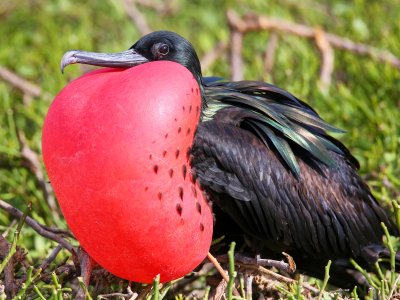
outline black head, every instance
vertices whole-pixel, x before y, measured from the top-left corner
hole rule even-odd
[[[148,62],[162,60],[174,61],[186,67],[194,76],[200,84],[201,82],[201,68],[199,60],[193,47],[190,42],[174,32],[166,31],[156,31],[144,36],[127,51],[116,53],[98,53],[75,50],[69,51],[64,54],[61,63],[61,71],[68,65],[77,63],[108,67],[127,68]]]
[[[201,68],[199,60],[192,44],[187,40],[181,36],[171,31],[157,31],[146,35],[143,37],[130,48],[150,61],[166,60],[176,62],[186,67],[197,78],[201,78]]]

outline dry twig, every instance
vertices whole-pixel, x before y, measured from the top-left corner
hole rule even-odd
[[[53,262],[58,254],[62,249],[62,247],[61,245],[57,245],[50,254],[42,263],[40,266],[40,269],[44,270],[43,271],[47,269],[49,265]]]
[[[261,266],[253,265],[249,265],[245,264],[237,263],[241,268],[255,271],[260,274],[264,274],[280,282],[283,282],[288,284],[292,284],[296,282],[296,281],[290,278],[283,276],[265,268]],[[307,283],[302,283],[302,287],[318,295],[319,291],[317,288],[316,288],[312,286]]]
[[[14,259],[12,256],[5,267],[4,272],[4,288],[8,299],[12,299],[15,295],[17,291],[17,287],[14,282],[15,282],[14,277]],[[0,237],[0,259],[4,259],[7,255],[10,250],[10,244],[1,234]]]
[[[236,81],[242,80],[243,78],[243,61],[242,57],[243,39],[243,33],[239,31],[235,30],[233,30],[232,32],[231,30],[230,43],[230,56],[231,76],[231,80]]]
[[[321,29],[315,29],[315,38],[316,44],[319,49],[321,53],[322,59],[320,74],[320,86],[322,91],[327,91],[331,83],[332,75],[334,68],[334,53],[333,49],[327,39],[326,33]]]
[[[21,157],[23,161],[23,165],[36,177],[37,182],[43,193],[43,196],[51,210],[53,215],[56,220],[60,220],[60,215],[58,209],[53,192],[51,185],[47,182],[39,159],[39,155],[34,151],[30,148],[22,131],[17,130],[17,136],[19,141],[20,147]]]
[[[224,295],[225,295],[225,291],[227,287],[227,281],[222,279],[214,291],[210,296],[210,299],[215,300],[219,300],[223,299]]]
[[[131,290],[130,286],[127,287],[127,292],[126,294],[120,293],[116,293],[97,295],[98,299],[116,299],[116,297],[124,298],[122,299],[134,300],[138,298],[139,294]]]
[[[247,275],[246,282],[246,295],[248,299],[252,299],[252,285],[254,277],[254,276],[250,274],[251,275]]]
[[[24,93],[32,97],[39,97],[41,94],[41,88],[35,84],[28,81],[4,67],[0,67],[0,78],[7,82],[11,85],[15,87]]]
[[[152,31],[148,25],[146,19],[143,15],[138,9],[134,0],[124,0],[123,2],[125,10],[127,14],[131,19],[136,26],[141,35],[145,35],[151,32]]]
[[[54,230],[53,229],[49,230],[50,228],[39,223],[32,218],[27,216],[25,222],[40,235],[41,235],[56,242],[72,253],[76,253],[74,247],[63,238],[64,234],[53,233],[58,230]],[[16,218],[20,218],[23,216],[23,212],[14,207],[6,202],[0,199],[0,208],[4,210],[14,217]]]
[[[13,227],[18,223],[16,219],[13,219],[9,225],[8,225],[6,229],[2,234],[3,237],[6,238]]]
[[[317,29],[306,25],[292,23],[284,20],[271,18],[254,14],[248,14],[243,17],[238,16],[233,10],[227,10],[227,18],[231,33],[231,56],[232,76],[234,80],[238,80],[242,78],[242,65],[241,58],[242,36],[248,32],[264,30],[274,32],[282,32],[291,34],[314,40],[321,52],[322,59],[321,74],[321,87],[326,88],[329,84],[331,80],[331,75],[333,71],[333,59],[334,57],[332,48],[335,48],[352,52],[361,55],[366,55],[381,62],[387,63],[400,70],[400,59],[388,51],[379,49],[362,43],[358,43],[324,31],[318,28]]]
[[[84,284],[86,288],[89,286],[90,280],[94,266],[96,265],[96,263],[81,247],[78,252],[78,258],[81,272],[81,276]],[[82,300],[86,299],[86,291],[81,287],[80,286],[75,297],[75,299]]]
[[[267,269],[260,265],[260,259],[244,257],[239,255],[235,255],[235,264],[240,267],[242,271],[248,270],[255,271],[254,275],[255,274],[263,274],[277,281],[289,284],[295,283],[296,281],[292,279],[276,273],[272,271]],[[261,263],[266,263],[266,265],[272,265],[289,273],[292,273],[294,267],[292,266],[293,262],[291,257],[288,256],[289,264],[279,261],[265,260],[261,260]],[[306,283],[303,283],[302,286],[306,289],[314,293],[318,294],[319,290]],[[218,256],[218,260],[225,262],[229,261],[226,255],[221,255],[223,256]]]
[[[264,56],[264,69],[266,74],[271,74],[272,72],[275,59],[275,55],[277,47],[278,41],[278,36],[276,33],[272,33],[268,41],[268,43]]]
[[[218,271],[222,277],[226,282],[227,283],[229,282],[229,278],[226,272],[219,263],[217,259],[209,252],[208,251],[207,257],[210,261],[215,267]],[[233,287],[233,294],[236,296],[240,297],[240,295],[236,287]]]
[[[278,269],[287,273],[292,274],[296,271],[296,265],[295,265],[293,260],[290,256],[286,256],[289,262],[289,263],[283,262],[285,261],[280,261],[268,259],[263,259],[258,256],[255,258],[249,257],[239,254],[235,254],[235,262],[236,262],[248,265],[257,265],[265,267],[265,266],[270,267],[274,267]],[[221,255],[216,258],[216,259],[225,263],[229,261],[227,255]]]
[[[156,3],[156,2],[149,0],[136,0],[137,4],[154,10],[160,14],[162,14],[167,15],[172,14],[177,10],[177,6],[175,5],[173,1],[164,1]]]
[[[201,66],[203,71],[208,69],[226,50],[227,46],[227,43],[222,41],[219,41],[213,49],[205,54],[201,60]]]

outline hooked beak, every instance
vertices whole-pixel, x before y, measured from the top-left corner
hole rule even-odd
[[[111,53],[101,53],[89,52],[78,50],[74,50],[66,52],[63,57],[60,66],[62,74],[64,69],[67,65],[79,63],[80,64],[94,65],[95,66],[117,68],[129,68],[149,61],[148,59],[141,55],[137,53],[132,49],[123,52]]]

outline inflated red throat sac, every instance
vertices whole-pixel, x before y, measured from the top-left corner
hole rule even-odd
[[[49,110],[44,123],[42,142],[44,162],[52,185],[67,223],[81,245],[94,260],[107,270],[119,277],[149,284],[158,273],[163,283],[178,278],[192,271],[206,257],[212,238],[212,213],[199,188],[191,177],[187,152],[192,143],[201,112],[201,97],[199,87],[192,74],[182,65],[168,61],[156,61],[125,69],[99,69],[82,76],[68,84],[56,97]]]

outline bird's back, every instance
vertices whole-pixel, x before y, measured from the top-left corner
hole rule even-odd
[[[312,128],[305,134],[310,144],[315,140],[313,134],[317,137],[322,137],[322,145],[329,141],[324,149],[333,163],[326,164],[311,152],[316,149],[312,144],[309,148],[303,147],[275,128],[269,128],[277,140],[262,137],[253,126],[249,126],[254,115],[260,113],[255,108],[240,104],[228,106],[218,110],[212,119],[199,124],[191,152],[191,162],[194,174],[201,186],[214,204],[216,216],[216,233],[220,225],[225,229],[230,226],[219,221],[230,222],[235,229],[234,234],[243,234],[256,245],[256,251],[268,250],[277,253],[284,251],[302,260],[313,259],[323,264],[329,259],[346,259],[350,257],[357,258],[367,263],[375,263],[382,249],[382,231],[381,222],[385,223],[393,234],[397,234],[397,230],[386,212],[377,202],[366,185],[357,173],[358,163],[346,148],[338,141],[331,137],[322,129],[303,124],[305,129]],[[284,157],[286,146],[290,147],[288,157],[294,157],[298,167],[295,171]],[[319,117],[311,108],[299,101],[297,106],[311,116]],[[285,147],[277,149],[277,142],[282,142]],[[276,98],[275,102],[288,100]],[[230,89],[226,97],[233,93]],[[257,101],[264,101],[258,97]]]
[[[381,243],[382,230],[380,222],[384,222],[392,228],[392,224],[385,212],[378,204],[351,164],[338,154],[331,153],[338,165],[334,168],[330,168],[308,157],[298,157],[301,175],[298,179],[290,173],[275,152],[269,149],[250,132],[227,124],[212,121],[203,123],[199,126],[192,152],[192,165],[199,182],[209,195],[212,201],[232,217],[240,226],[245,233],[262,242],[266,247],[275,248],[278,252],[293,250],[312,256],[341,257],[357,257],[361,255],[362,247],[371,243]]]

